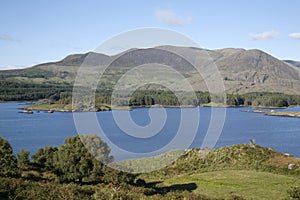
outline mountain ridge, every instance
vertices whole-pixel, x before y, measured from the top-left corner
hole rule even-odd
[[[284,62],[292,65],[296,67],[300,67],[300,61],[288,60],[283,60]]]
[[[0,71],[0,76],[5,77],[9,77],[13,80],[17,76],[28,78],[32,72],[47,77],[49,73],[53,77],[64,79],[71,82],[76,78],[77,71],[82,64],[87,65],[106,65],[110,64],[114,65],[108,74],[121,74],[130,68],[144,63],[148,63],[154,60],[155,62],[169,65],[175,67],[179,72],[184,74],[190,82],[196,91],[208,91],[207,87],[203,79],[192,66],[185,60],[176,55],[184,55],[185,58],[196,60],[205,66],[205,63],[214,63],[220,71],[225,83],[226,93],[236,93],[265,92],[276,92],[288,94],[300,94],[300,68],[295,66],[296,61],[292,62],[286,61],[282,61],[261,50],[257,49],[228,48],[213,50],[191,47],[161,46],[155,48],[135,49],[131,49],[116,55],[110,56],[94,52],[89,52],[82,54],[71,54],[59,61],[55,62],[43,63],[26,69],[18,70]]]

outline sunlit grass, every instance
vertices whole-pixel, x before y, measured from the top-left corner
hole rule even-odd
[[[296,178],[283,175],[279,175],[266,172],[261,172],[246,170],[224,170],[218,171],[195,174],[169,178],[170,179],[165,180],[162,185],[167,186],[175,184],[195,183],[197,186],[196,190],[192,191],[198,194],[203,194],[211,197],[222,198],[230,198],[231,193],[241,196],[247,199],[282,199],[287,198],[287,191],[291,186],[300,185],[300,180]]]

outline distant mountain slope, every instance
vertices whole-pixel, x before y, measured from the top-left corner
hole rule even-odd
[[[72,83],[77,74],[77,70],[84,61],[86,65],[105,65],[113,61],[112,67],[107,70],[104,81],[108,81],[111,79],[118,79],[113,75],[121,75],[133,67],[145,63],[154,62],[172,66],[186,77],[197,91],[208,91],[205,82],[193,67],[184,59],[169,52],[174,52],[201,63],[204,70],[208,63],[213,61],[218,68],[223,77],[227,93],[271,92],[276,92],[290,94],[300,94],[300,68],[294,67],[300,65],[300,62],[290,61],[282,61],[260,50],[255,49],[250,50],[230,48],[215,50],[208,50],[191,47],[162,46],[157,48],[141,49],[136,49],[125,52],[125,55],[117,59],[119,55],[111,56],[91,52],[83,54],[76,54],[68,56],[61,61],[41,64],[30,68],[19,70],[0,71],[0,78],[4,80],[25,82],[29,81],[33,82],[57,84],[64,83]]]
[[[300,61],[287,60],[283,60],[283,61],[296,67],[300,67]]]
[[[223,75],[229,81],[226,81],[226,88],[232,92],[245,93],[259,91],[277,92],[288,93],[292,94],[295,93],[299,93],[300,85],[300,80],[299,69],[294,68],[264,52],[259,50],[228,49],[221,49],[213,52],[213,57],[216,57],[215,61],[217,66]]]

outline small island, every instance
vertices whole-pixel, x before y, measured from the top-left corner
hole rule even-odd
[[[253,110],[243,110],[243,112],[249,112],[258,113],[262,113],[268,116],[274,116],[287,117],[291,117],[300,118],[300,112],[288,111],[281,111],[269,110],[255,109]]]

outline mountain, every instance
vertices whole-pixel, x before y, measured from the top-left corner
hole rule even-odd
[[[196,58],[202,63],[208,63],[208,56],[205,56],[206,52],[208,53],[222,75],[223,76],[227,93],[238,93],[261,92],[277,92],[289,94],[299,94],[300,84],[300,69],[290,65],[260,50],[256,49],[246,50],[244,49],[230,48],[215,50],[209,50],[193,48],[177,47],[163,47],[166,49],[171,50],[175,48],[177,52],[181,52],[191,58],[191,59]]]
[[[253,92],[275,92],[289,94],[300,94],[300,68],[294,66],[299,66],[300,62],[290,61],[282,61],[258,49],[245,50],[245,49],[230,48],[214,50],[208,50],[199,48],[189,47],[161,46],[160,47],[144,49],[134,49],[112,56],[91,52],[83,54],[79,54],[69,55],[60,61],[40,64],[30,68],[18,70],[0,71],[0,77],[3,81],[7,80],[12,81],[37,83],[46,84],[72,84],[77,74],[77,71],[82,64],[89,66],[97,65],[98,66],[104,66],[110,64],[110,66],[105,72],[103,82],[107,84],[109,82],[112,84],[118,80],[124,73],[136,66],[149,63],[158,63],[174,67],[179,72],[184,75],[196,91],[206,91],[208,90],[204,80],[189,61],[199,64],[201,70],[208,70],[211,65],[215,64],[219,70],[224,81],[227,93],[237,93],[241,94]]]
[[[296,67],[300,67],[300,62],[299,61],[287,60],[283,60],[283,61]]]
[[[226,81],[226,88],[234,92],[243,93],[258,91],[279,92],[283,93],[294,94],[299,93],[300,86],[300,82],[299,69],[293,67],[262,51],[254,49],[255,50],[233,49],[221,49],[213,52],[213,57],[215,57],[215,62],[222,74],[228,81]]]

